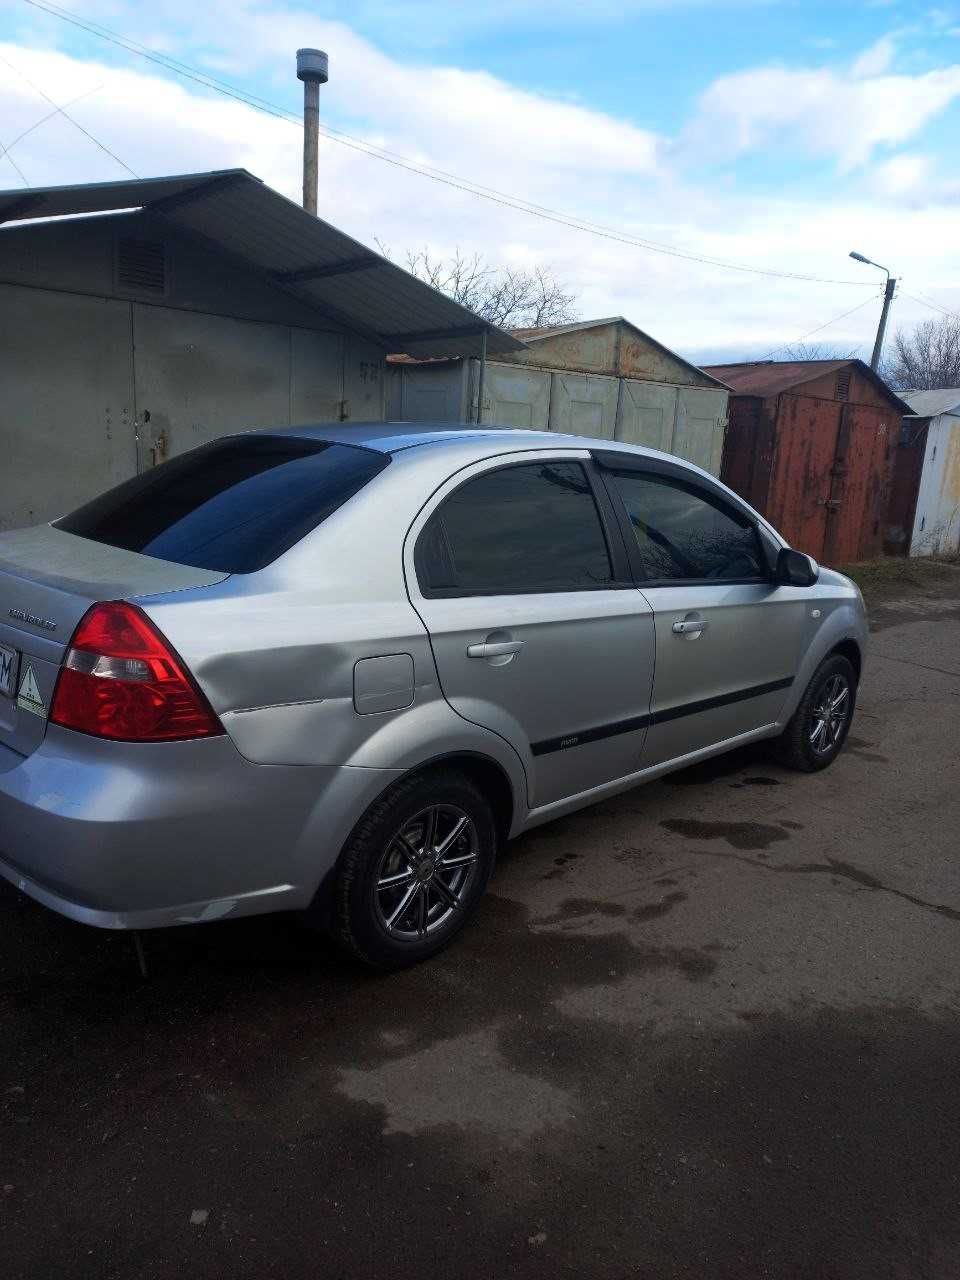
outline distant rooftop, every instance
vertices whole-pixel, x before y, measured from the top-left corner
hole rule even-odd
[[[915,391],[905,391],[900,394],[910,407],[912,413],[920,417],[935,417],[945,413],[960,415],[960,387]]]
[[[849,359],[790,361],[757,361],[705,366],[706,371],[721,379],[737,393],[764,396],[774,394],[799,384],[844,368],[856,362]]]
[[[613,316],[603,318],[545,326],[524,328],[515,328],[510,330],[511,334],[522,341],[534,340],[545,337],[586,330],[611,324],[622,323],[634,326],[622,316]]]
[[[705,366],[704,371],[728,385],[735,394],[763,397],[773,396],[843,369],[855,370],[868,379],[904,413],[911,412],[906,404],[886,383],[881,377],[864,362],[856,358],[798,361],[757,361]]]

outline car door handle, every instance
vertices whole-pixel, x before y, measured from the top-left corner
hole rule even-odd
[[[472,658],[482,658],[486,659],[516,654],[522,649],[524,641],[519,640],[497,642],[484,642],[468,646],[467,655]]]
[[[680,635],[702,632],[708,628],[708,623],[705,619],[679,620],[674,622],[672,626],[673,632]]]

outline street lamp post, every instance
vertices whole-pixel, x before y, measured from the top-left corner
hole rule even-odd
[[[852,259],[865,264],[874,266],[885,272],[887,278],[885,288],[883,305],[870,365],[875,372],[878,368],[882,350],[889,309],[894,296],[896,285],[896,279],[891,277],[890,273],[886,268],[854,250],[849,255]]]

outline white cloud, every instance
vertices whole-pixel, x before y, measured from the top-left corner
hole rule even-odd
[[[933,207],[956,207],[960,202],[960,177],[951,166],[940,163],[935,155],[916,152],[903,152],[874,167],[868,176],[868,188],[886,202],[918,210]]]
[[[889,35],[881,38],[861,54],[854,62],[851,69],[851,74],[854,79],[862,79],[881,75],[889,69],[893,61],[896,50],[893,39]]]
[[[323,117],[370,141],[505,191],[701,254],[778,270],[857,279],[845,253],[856,244],[914,278],[916,288],[936,287],[947,304],[960,305],[960,280],[953,251],[955,211],[945,200],[907,209],[902,191],[921,176],[916,163],[868,172],[830,202],[814,191],[809,198],[740,193],[733,183],[697,180],[698,169],[678,169],[668,140],[606,114],[525,91],[486,74],[449,67],[412,66],[391,59],[344,26],[318,22],[294,35],[282,10],[266,25],[239,2],[232,39],[289,82],[292,78],[291,48],[311,42],[330,49],[333,78],[323,91]],[[789,341],[859,302],[860,291],[741,274],[642,251],[516,212],[323,140],[321,147],[320,214],[366,243],[380,237],[397,251],[426,244],[441,254],[458,245],[498,261],[548,263],[577,291],[584,316],[623,313],[676,349],[757,354]],[[0,47],[1,55],[63,101],[99,85],[99,91],[70,109],[78,120],[142,175],[244,166],[290,197],[298,198],[302,134],[294,126],[157,74],[146,64],[121,67],[9,43]],[[118,178],[124,173],[60,116],[26,137],[13,153],[32,184],[41,185]],[[0,142],[7,141],[48,111],[48,105],[0,62]],[[784,94],[783,81],[776,80],[750,99],[760,118],[752,122],[746,101],[742,125],[751,147],[777,142],[777,129],[798,127],[787,111],[775,129],[769,124],[770,97]],[[869,305],[822,336],[849,346],[867,340],[876,316]],[[724,114],[714,121],[713,142],[730,133],[739,147],[741,122]],[[873,85],[926,80],[883,76],[856,82],[856,93]],[[719,111],[725,95],[714,86],[705,97]],[[13,170],[1,159],[9,178],[0,185],[19,185]],[[833,127],[847,129],[840,114]]]
[[[913,139],[927,124],[960,97],[960,64],[914,76],[872,73],[869,67],[882,65],[888,50],[875,45],[855,63],[849,75],[830,69],[759,68],[728,75],[714,81],[700,99],[699,113],[687,133],[686,147],[701,151],[707,149],[728,159],[765,148],[797,146],[808,154],[833,157],[844,174],[869,161],[877,148],[897,145]]]
[[[916,195],[923,186],[929,186],[934,169],[933,161],[930,156],[918,153],[902,153],[876,167],[872,175],[872,184],[880,195],[896,197]]]

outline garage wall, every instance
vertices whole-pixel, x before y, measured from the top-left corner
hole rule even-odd
[[[720,473],[729,393],[723,388],[705,388],[533,367],[489,360],[485,370],[482,421],[505,426],[555,431],[649,446],[687,459],[715,475]],[[463,362],[452,360],[422,364],[396,363],[391,366],[390,416],[401,421],[475,421],[479,360],[469,361],[470,397],[462,396]]]
[[[718,476],[721,468],[728,392],[682,386],[678,391],[678,405],[673,444],[669,451]]]
[[[466,420],[467,412],[464,363],[460,360],[448,360],[427,365],[407,364],[393,364],[389,366],[387,416],[392,421],[442,422],[461,422]]]
[[[615,439],[619,393],[619,379],[594,375],[555,372],[553,376],[554,384],[550,426],[551,430],[605,439]]]
[[[137,411],[140,424],[140,466],[144,467],[229,432],[263,426],[342,421],[378,421],[383,419],[383,367],[379,349],[350,335],[298,329],[194,313],[182,313],[133,304],[134,373]]]
[[[9,227],[0,234],[0,529],[49,520],[135,473],[224,433],[264,426],[337,421],[381,421],[384,416],[384,354],[379,347],[331,322],[251,272],[198,246],[155,217],[137,214]],[[144,251],[131,276],[128,247]]]
[[[137,460],[129,303],[0,285],[0,451],[0,529],[36,523],[56,517],[91,496],[135,473]]]
[[[670,452],[673,444],[677,399],[677,389],[673,386],[624,379],[621,400],[618,440]]]
[[[960,418],[950,414],[944,414],[930,421],[928,429],[910,548],[910,555],[953,554],[960,550]]]
[[[75,293],[0,283],[0,450],[0,530],[50,520],[135,473],[224,433],[260,427],[324,421],[383,420],[383,366],[380,349],[350,334],[305,329]]]
[[[172,313],[163,309],[132,304],[136,403],[139,423],[139,461],[141,470],[214,438],[255,425],[273,425],[290,422],[290,333],[284,327],[193,313]]]
[[[542,430],[549,429],[551,410],[551,374],[542,370],[529,370],[488,362],[485,372],[482,421],[516,428]],[[473,360],[470,368],[471,388],[471,419],[475,419],[478,388],[479,361]]]

